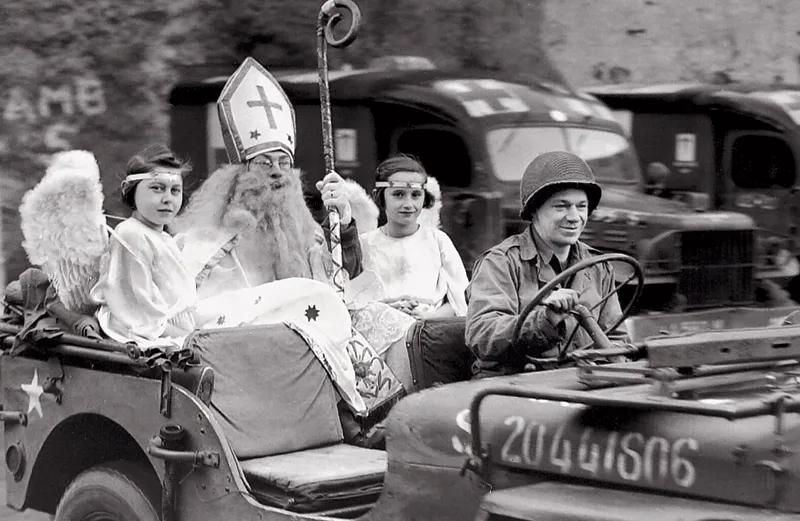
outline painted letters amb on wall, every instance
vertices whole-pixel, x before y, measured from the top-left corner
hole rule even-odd
[[[48,159],[51,154],[81,146],[79,136],[84,129],[107,110],[106,96],[102,81],[93,74],[84,73],[67,76],[60,81],[44,81],[40,83],[15,84],[11,81],[0,83],[0,155],[3,159],[0,169],[0,205],[2,212],[0,223],[0,288],[4,288],[6,283],[28,267],[21,245],[21,233],[19,227],[18,207],[24,193],[34,185],[44,173]]]

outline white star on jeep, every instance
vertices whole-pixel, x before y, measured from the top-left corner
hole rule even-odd
[[[38,374],[38,370],[35,370],[33,378],[30,384],[22,384],[21,387],[24,392],[29,396],[28,415],[35,409],[39,414],[41,419],[43,416],[40,398],[43,393],[43,387],[39,385]]]

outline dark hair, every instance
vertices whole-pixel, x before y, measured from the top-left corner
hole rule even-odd
[[[142,173],[146,173],[151,171],[158,167],[162,167],[176,169],[180,169],[182,174],[192,171],[189,163],[181,159],[170,149],[164,145],[158,144],[154,144],[143,149],[132,156],[127,162],[125,172],[125,176]],[[135,181],[127,183],[123,180],[121,191],[122,202],[131,209],[135,210],[135,192],[136,186],[142,181]],[[186,196],[184,195],[184,204]]]
[[[398,154],[387,159],[380,163],[377,168],[375,174],[375,181],[388,181],[391,176],[399,172],[412,172],[424,174],[427,180],[428,175],[424,168],[419,160],[412,156],[404,154]],[[373,199],[382,211],[385,207],[385,194],[386,188],[378,188],[372,191]],[[426,189],[424,194],[423,208],[432,208],[435,202],[435,196]]]

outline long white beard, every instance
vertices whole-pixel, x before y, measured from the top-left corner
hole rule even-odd
[[[311,248],[317,244],[317,232],[319,228],[304,200],[299,176],[287,179],[286,186],[276,189],[266,186],[264,190],[249,191],[234,196],[231,205],[237,212],[246,211],[254,220],[253,225],[243,232],[236,246],[236,252],[251,284],[255,285],[291,277],[311,277],[310,254]]]

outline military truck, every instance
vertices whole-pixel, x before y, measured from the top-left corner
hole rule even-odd
[[[800,162],[800,85],[741,83],[719,84],[680,83],[646,85],[627,84],[591,87],[586,90],[606,103],[629,132],[652,192],[671,198],[691,198],[709,209],[743,213],[753,217],[759,229],[757,248],[759,264],[781,276],[777,279],[790,284],[792,298],[800,298],[799,262],[800,246],[798,223],[800,216],[797,173]]]
[[[403,398],[388,415],[386,452],[342,444],[336,409],[336,393],[322,365],[285,325],[259,326],[195,332],[179,349],[144,348],[75,336],[36,305],[36,289],[22,283],[17,293],[6,292],[4,317],[0,324],[0,362],[8,506],[54,514],[56,521],[96,520],[133,521],[300,520],[351,519],[397,521],[420,519],[530,520],[647,519],[658,521],[697,519],[800,520],[798,442],[800,328],[771,309],[753,310],[742,316],[753,328],[642,338],[624,353],[641,359],[629,364],[591,365],[468,382],[426,376],[437,354],[451,354],[454,346],[424,342],[425,332],[415,332],[409,346],[414,374],[422,388],[443,384]],[[635,260],[619,256],[594,258],[567,269],[543,289],[519,317],[519,321],[562,280],[592,263],[618,260],[637,269]],[[595,345],[559,362],[575,362],[617,354],[591,320],[581,324],[594,332]],[[250,405],[258,424],[232,425],[225,402]],[[256,352],[264,374],[235,370]],[[233,438],[248,441],[247,450],[234,450]],[[429,331],[443,327],[441,319],[426,322]]]
[[[761,282],[777,275],[756,256],[757,237],[753,220],[740,212],[709,212],[688,201],[670,201],[647,194],[635,150],[609,109],[595,98],[556,84],[503,78],[494,72],[444,71],[423,60],[392,60],[388,56],[369,68],[329,72],[337,171],[371,190],[376,165],[389,155],[401,152],[416,155],[443,187],[442,227],[450,234],[469,272],[479,254],[520,230],[518,184],[525,167],[534,156],[547,150],[566,149],[581,155],[592,167],[604,190],[604,198],[585,229],[584,240],[603,251],[630,253],[643,263],[647,286],[641,306],[644,310],[675,311],[754,305]],[[226,159],[215,103],[230,71],[195,69],[184,71],[184,79],[171,91],[171,143],[176,152],[192,160],[198,183]],[[278,71],[274,74],[295,106],[297,126],[297,165],[306,172],[309,187],[324,174],[317,72]],[[309,193],[309,205],[321,211],[321,202]]]

